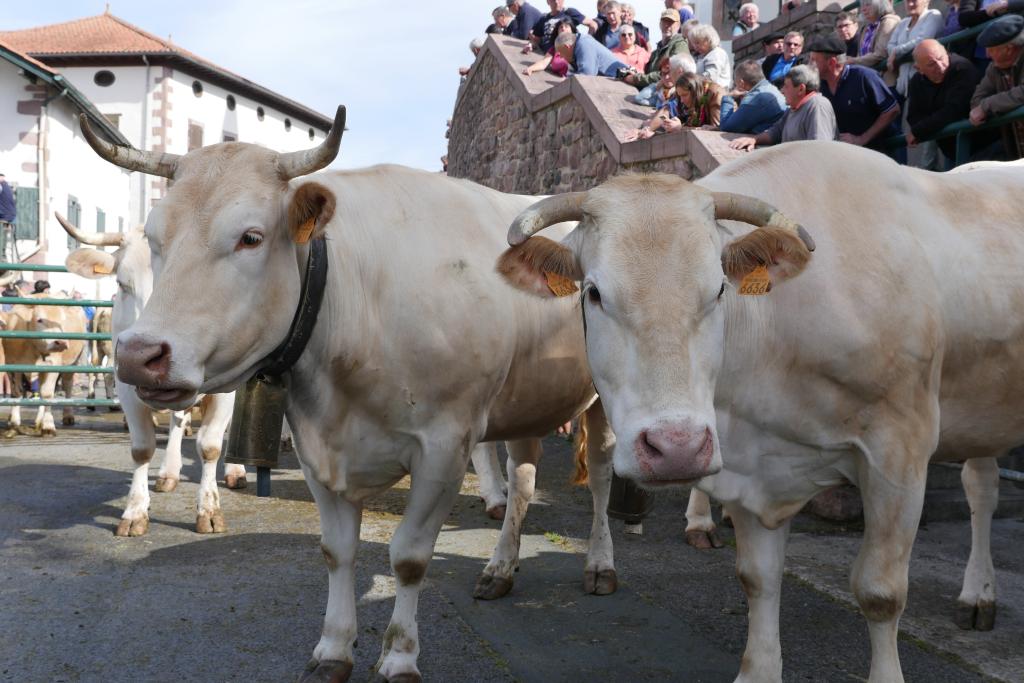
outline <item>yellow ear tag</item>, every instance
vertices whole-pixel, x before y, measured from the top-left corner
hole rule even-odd
[[[93,265],[93,274],[111,274],[112,270],[105,264],[98,263]]]
[[[315,217],[309,217],[298,229],[295,240],[299,244],[304,244],[308,242],[315,226]]]
[[[756,268],[745,276],[741,282],[739,289],[739,295],[745,295],[760,296],[768,293],[771,288],[771,280],[767,270],[766,266],[762,265]]]
[[[580,290],[571,279],[556,273],[545,271],[544,274],[548,288],[557,297],[562,297],[571,295]]]

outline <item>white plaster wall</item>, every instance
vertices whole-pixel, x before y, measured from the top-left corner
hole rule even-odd
[[[4,60],[0,60],[0,107],[3,111],[0,115],[0,172],[4,173],[10,185],[38,186],[38,178],[36,172],[23,170],[23,163],[35,164],[37,160],[37,148],[34,142],[28,143],[20,142],[21,135],[26,132],[35,133],[37,126],[37,116],[17,113],[17,105],[19,101],[32,99],[33,93],[27,92],[24,87],[31,84],[15,66]]]

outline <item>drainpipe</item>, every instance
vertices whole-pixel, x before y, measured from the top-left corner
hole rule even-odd
[[[37,179],[39,192],[38,209],[38,223],[40,248],[46,246],[46,227],[48,195],[47,169],[45,154],[47,144],[48,124],[48,107],[50,103],[67,95],[69,90],[65,87],[61,91],[43,100],[41,107],[37,126],[39,131],[37,142]],[[59,83],[63,78],[58,75],[54,80]]]
[[[142,101],[142,122],[139,149],[145,151],[147,150],[148,104],[151,65],[146,55],[142,55],[142,61],[146,65],[145,74],[144,89]],[[144,174],[140,174],[139,218],[136,225],[144,224],[146,217],[146,188],[147,176]]]

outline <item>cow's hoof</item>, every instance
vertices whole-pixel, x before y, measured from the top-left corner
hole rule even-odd
[[[407,672],[398,674],[390,678],[388,678],[379,673],[375,673],[370,680],[370,683],[422,683],[422,678],[420,674]]]
[[[183,432],[185,437],[192,437],[193,435],[193,430],[190,424],[184,428]]]
[[[353,668],[353,662],[337,660],[324,660],[319,662],[314,659],[308,663],[303,674],[298,678],[298,683],[346,683],[350,679]]]
[[[227,531],[227,527],[222,513],[220,511],[210,514],[204,513],[197,515],[196,526],[196,532],[201,534],[216,533],[222,533]]]
[[[966,630],[991,631],[994,627],[996,612],[996,603],[988,601],[979,601],[976,605],[958,601],[954,621],[959,628]]]
[[[44,428],[45,427],[40,430],[40,436],[45,437],[57,437],[57,432],[55,427]]]
[[[508,594],[511,590],[513,586],[513,579],[484,574],[479,578],[474,590],[473,596],[475,599],[492,600],[500,598]]]
[[[149,521],[148,516],[140,519],[133,520],[129,519],[121,519],[115,531],[115,535],[119,537],[137,537],[145,535],[148,531]]]
[[[290,438],[283,438],[280,443],[280,447],[281,451],[293,451],[294,449],[293,440]]]
[[[62,424],[66,426],[71,426],[75,425],[75,420],[74,416],[62,416]]]
[[[91,412],[95,412],[96,410],[96,406],[92,405],[86,407],[87,411]],[[93,398],[95,397],[91,397],[89,398]]]
[[[175,490],[178,484],[179,480],[177,477],[172,478],[170,477],[158,477],[155,482],[154,487],[154,491],[164,493],[169,493]]]
[[[497,505],[493,507],[486,510],[487,514],[491,519],[500,521],[504,520],[506,513],[507,509],[507,505]]]
[[[692,530],[686,532],[685,536],[687,544],[701,550],[716,548],[720,548],[724,545],[716,530],[707,531],[699,530]]]
[[[613,593],[617,590],[617,576],[614,569],[607,569],[598,571],[588,570],[584,572],[584,590],[586,594],[603,595],[609,595]]]
[[[226,474],[224,480],[225,486],[230,489],[244,489],[247,485],[247,481],[245,475]]]

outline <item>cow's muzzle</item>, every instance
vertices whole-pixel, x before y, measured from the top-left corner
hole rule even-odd
[[[696,425],[687,421],[671,422],[663,421],[641,431],[634,442],[634,453],[637,459],[641,482],[645,484],[679,484],[691,482],[719,471],[720,465],[715,462],[715,440],[711,428],[706,425]]]

